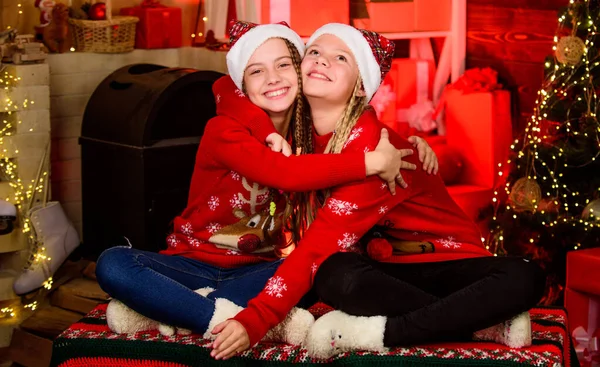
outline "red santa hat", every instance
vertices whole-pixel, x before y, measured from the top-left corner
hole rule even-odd
[[[348,25],[339,23],[329,23],[316,30],[310,38],[306,46],[309,47],[316,39],[325,34],[331,34],[341,39],[348,47],[356,60],[366,95],[366,104],[370,101],[390,69],[395,46],[393,42],[375,32],[371,31],[358,29]]]
[[[253,23],[241,21],[231,21],[229,30],[230,38],[230,49],[226,57],[228,70],[231,77],[238,88],[242,91],[242,82],[245,69],[250,58],[256,49],[269,39],[274,38],[282,38],[292,43],[303,58],[305,47],[299,35],[291,29],[287,23],[283,22],[272,24],[265,24],[261,25]]]

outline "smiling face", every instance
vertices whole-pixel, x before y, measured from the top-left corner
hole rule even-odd
[[[249,60],[243,76],[244,91],[252,102],[264,110],[271,116],[285,114],[289,111],[295,100],[298,90],[298,76],[294,67],[289,50],[284,40],[280,38],[271,38],[258,47]]]
[[[315,40],[314,42],[307,50],[301,66],[303,81],[303,90],[304,94],[308,99],[317,98],[325,100],[333,104],[339,105],[346,104],[352,94],[359,75],[359,71],[354,57],[351,51],[341,39],[331,34],[324,34]]]

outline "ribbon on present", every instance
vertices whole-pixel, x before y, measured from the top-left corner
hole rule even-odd
[[[408,109],[406,113],[406,117],[410,127],[414,128],[419,131],[425,132],[429,132],[436,128],[437,124],[433,117],[435,110],[434,106],[432,101],[428,100],[422,102],[414,104]]]
[[[579,361],[585,361],[592,364],[590,366],[600,366],[600,328],[597,328],[598,316],[600,312],[600,302],[593,298],[589,298],[588,309],[587,329],[581,326],[575,328],[572,333],[573,338],[578,342],[575,348]]]
[[[580,361],[587,361],[588,363],[592,362],[596,363],[600,363],[600,329],[596,329],[595,331],[591,332],[586,331],[582,326],[578,326],[580,327],[575,328],[572,334],[573,338],[577,341],[577,345],[575,348],[576,353]]]
[[[416,64],[417,85],[416,98],[416,103],[411,106],[411,107],[403,109],[398,109],[396,116],[398,121],[404,122],[408,122],[409,126],[419,131],[428,132],[432,130],[436,127],[436,123],[433,119],[433,115],[435,111],[433,104],[429,99],[429,71],[430,63],[427,61],[417,61]]]
[[[502,85],[498,83],[497,72],[489,67],[484,68],[473,68],[468,70],[454,83],[448,86],[448,88],[461,91],[465,94],[483,92],[492,92],[499,89],[502,89]]]
[[[391,103],[396,101],[396,94],[393,89],[393,86],[384,80],[371,100],[369,105],[373,106],[379,120],[382,120],[384,116],[383,114],[390,104]]]

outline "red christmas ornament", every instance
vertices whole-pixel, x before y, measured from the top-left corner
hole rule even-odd
[[[105,20],[106,18],[106,7],[105,3],[104,3],[99,2],[92,5],[91,6],[88,12],[88,15],[91,20]]]

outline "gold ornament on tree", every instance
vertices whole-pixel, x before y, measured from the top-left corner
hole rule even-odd
[[[560,38],[557,45],[555,54],[557,59],[561,63],[566,64],[574,66],[580,63],[582,58],[585,51],[585,45],[582,39],[576,36],[567,36]]]
[[[535,205],[541,201],[541,190],[538,184],[535,180],[524,177],[517,180],[514,184],[510,193],[509,198],[510,204],[513,209],[518,212],[531,211],[532,213],[535,209]]]
[[[588,204],[584,209],[581,215],[582,219],[591,219],[591,215],[593,215],[595,220],[600,222],[600,199],[596,199],[592,201],[588,203]]]
[[[559,209],[560,203],[556,197],[549,197],[541,200],[538,205],[537,210],[537,211],[541,211],[553,213],[557,213]]]

